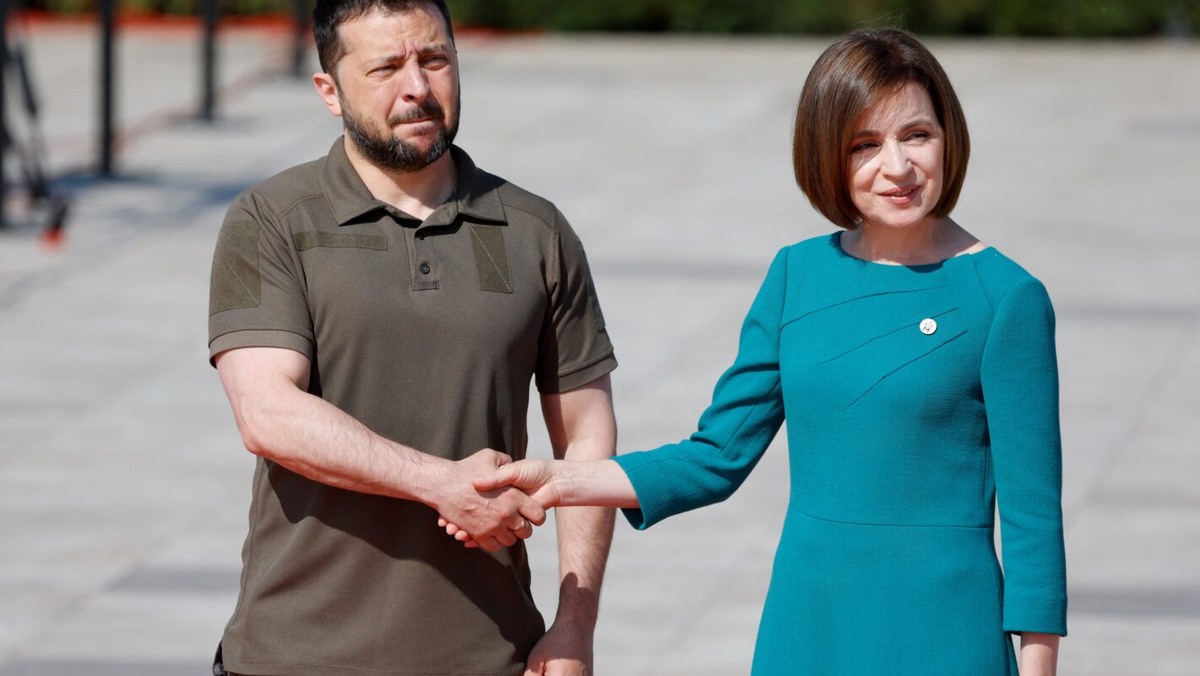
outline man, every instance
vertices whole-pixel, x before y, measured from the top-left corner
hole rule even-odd
[[[314,32],[323,71],[312,79],[325,106],[343,120],[344,134],[321,160],[289,169],[240,195],[229,210],[215,251],[210,308],[210,350],[247,449],[258,456],[239,598],[217,659],[229,673],[286,675],[588,674],[601,578],[612,532],[611,510],[563,510],[558,514],[561,603],[548,631],[532,601],[524,539],[545,516],[539,505],[516,490],[479,495],[469,481],[526,452],[529,383],[535,381],[555,456],[573,459],[605,458],[614,454],[615,432],[608,373],[616,366],[580,243],[554,205],[478,169],[453,142],[459,119],[458,62],[448,10],[442,0],[320,0],[314,12]],[[439,515],[477,534],[478,549],[465,550],[438,527]]]

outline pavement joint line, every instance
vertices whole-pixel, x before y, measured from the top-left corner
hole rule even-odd
[[[1164,360],[1151,378],[1147,380],[1133,412],[1127,417],[1128,423],[1100,469],[1079,495],[1075,509],[1064,515],[1063,528],[1065,536],[1071,534],[1087,505],[1100,501],[1100,496],[1116,468],[1133,448],[1138,435],[1147,425],[1152,414],[1167,396],[1167,383],[1180,376],[1177,366],[1186,360],[1181,357]],[[1168,355],[1185,355],[1192,350],[1200,350],[1200,323],[1193,323],[1190,329],[1182,331],[1175,339],[1177,349],[1167,350]]]

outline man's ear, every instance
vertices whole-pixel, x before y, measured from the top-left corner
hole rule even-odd
[[[338,95],[337,84],[332,75],[326,72],[318,72],[313,75],[313,83],[318,95],[331,114],[340,118],[342,114],[341,102]]]

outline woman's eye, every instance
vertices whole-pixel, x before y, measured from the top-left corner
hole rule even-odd
[[[853,154],[857,154],[871,150],[877,146],[877,144],[873,142],[864,142],[866,143],[861,143],[852,147],[851,152]]]

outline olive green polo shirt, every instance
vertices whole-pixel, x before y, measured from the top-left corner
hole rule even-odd
[[[525,456],[530,382],[544,393],[564,392],[591,382],[617,366],[579,238],[553,204],[480,169],[458,148],[451,149],[458,171],[457,195],[421,223],[374,198],[349,163],[340,138],[326,157],[286,171],[242,193],[230,207],[218,239],[213,266],[210,305],[210,356],[238,347],[269,346],[297,350],[312,360],[311,390],[385,437],[437,456],[458,459],[490,446],[518,458]],[[545,627],[531,596],[526,551],[521,543],[495,554],[466,549],[437,528],[435,511],[419,503],[353,492],[314,482],[260,457],[254,474],[249,533],[244,546],[240,597],[223,639],[226,668],[239,674],[517,674]]]

